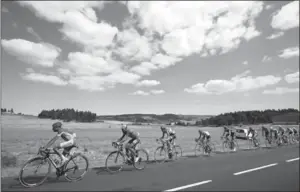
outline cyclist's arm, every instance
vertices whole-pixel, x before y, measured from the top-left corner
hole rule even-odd
[[[162,137],[159,139],[163,139],[165,135],[165,132],[163,132]]]
[[[57,135],[49,141],[46,145],[45,148],[49,148],[51,146],[58,140],[60,136],[58,135]]]
[[[126,135],[124,132],[123,135],[116,141],[119,142],[125,142],[123,140]]]

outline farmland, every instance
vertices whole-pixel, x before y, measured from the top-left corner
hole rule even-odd
[[[12,166],[2,167],[2,176],[9,176],[17,174],[21,165],[27,160],[35,155],[39,147],[51,139],[54,135],[51,129],[51,124],[56,120],[40,119],[34,117],[12,116],[8,116],[1,116],[2,134],[2,154],[9,154],[16,157],[16,164]],[[113,149],[110,143],[121,136],[119,121],[103,121],[105,122],[85,123],[81,123],[69,122],[63,123],[65,128],[71,129],[75,131],[77,135],[77,142],[80,147],[80,151],[84,152],[89,159],[91,166],[103,166],[106,157]],[[158,125],[148,125],[138,126],[130,125],[129,127],[137,130],[140,134],[142,142],[141,147],[146,148],[150,154],[150,158],[153,159],[153,152],[158,145],[154,140],[162,135]],[[185,155],[193,154],[194,142],[194,138],[198,136],[197,130],[200,128],[196,127],[186,127],[172,126],[177,133],[177,139],[176,143],[181,146]],[[212,137],[212,140],[219,144],[221,143],[220,136],[222,133],[222,128],[212,127],[204,127],[200,129],[209,131]],[[245,141],[239,140],[240,145],[245,147]],[[220,146],[216,148],[220,150]]]

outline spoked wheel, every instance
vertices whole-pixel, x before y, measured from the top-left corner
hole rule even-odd
[[[228,141],[224,141],[222,145],[223,151],[223,152],[227,152],[226,153],[230,151],[230,145],[229,147],[230,142]]]
[[[199,156],[199,155],[203,154],[203,148],[202,144],[196,143],[194,151],[195,151],[195,156]]]
[[[165,162],[167,158],[168,154],[164,147],[162,146],[158,147],[155,151],[154,156],[155,161],[158,162]]]
[[[24,164],[19,174],[19,180],[21,184],[25,187],[35,187],[40,185],[45,182],[51,171],[51,164],[48,159],[46,159],[43,157],[35,157]],[[25,169],[27,168],[33,168],[34,171],[28,176],[26,176]],[[45,172],[43,173],[37,173],[40,171]]]
[[[175,145],[173,149],[173,154],[176,159],[179,157],[179,158],[182,157],[182,150],[180,146],[179,145]]]
[[[210,142],[207,144],[208,149],[207,154],[209,157],[211,154],[216,152],[216,148],[214,143]]]
[[[135,163],[133,164],[135,168],[139,170],[143,170],[145,168],[149,161],[149,156],[146,150],[144,149],[138,149],[140,150],[136,150],[137,155],[138,157],[137,162],[133,162]]]
[[[106,161],[105,166],[106,164],[106,168],[108,172],[113,173],[119,172],[123,169],[124,161],[125,163],[125,158],[124,154],[119,152],[120,151],[115,151],[111,153],[110,153],[107,158]]]
[[[88,170],[89,164],[87,157],[79,153],[72,156],[65,165],[64,169],[65,171],[65,178],[69,181],[73,182],[81,180],[84,177]],[[74,176],[71,176],[71,174],[74,174]]]

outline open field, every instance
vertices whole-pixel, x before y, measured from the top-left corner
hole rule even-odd
[[[51,139],[54,135],[51,129],[51,125],[55,120],[49,120],[16,116],[1,116],[2,154],[7,153],[16,157],[17,161],[15,166],[2,168],[2,176],[4,177],[18,174],[20,166],[31,157],[35,156],[37,149]],[[106,157],[113,149],[110,142],[114,141],[121,136],[119,122],[89,123],[78,123],[71,122],[67,123],[64,123],[64,127],[74,130],[77,135],[77,142],[80,147],[80,151],[84,152],[89,159],[91,166],[103,166]],[[150,159],[153,159],[153,152],[158,145],[154,140],[162,135],[158,125],[145,125],[143,126],[128,126],[137,130],[140,134],[142,142],[141,147],[146,148],[150,155]],[[182,147],[184,155],[189,155],[193,154],[194,144],[195,146],[194,138],[198,136],[198,127],[185,127],[171,126],[177,131],[177,139],[176,143]],[[209,131],[212,137],[212,140],[219,144],[221,143],[220,138],[222,132],[222,128],[208,127],[204,127],[200,129]],[[239,140],[240,148],[247,147],[246,142],[247,141]],[[220,144],[218,145],[216,150],[221,150]],[[88,151],[83,151],[85,147]]]

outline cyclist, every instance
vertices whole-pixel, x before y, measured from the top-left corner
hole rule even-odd
[[[283,136],[285,132],[285,129],[281,126],[278,127],[278,131],[281,137],[282,136]]]
[[[247,135],[248,138],[256,139],[258,135],[257,131],[252,128],[253,127],[249,127]],[[256,147],[257,144],[258,143],[254,143]],[[249,137],[249,136],[251,132],[251,137]]]
[[[225,134],[225,137],[227,140],[230,135],[232,142],[235,138],[235,134],[236,136],[235,131],[232,130],[232,129],[225,126],[224,127],[223,131],[224,129],[223,133],[224,134],[220,137],[223,138]]]
[[[129,152],[130,147],[131,148],[135,151],[136,151],[136,147],[139,142],[140,144],[139,133],[132,130],[127,127],[127,125],[125,125],[121,124],[121,129],[123,134],[116,142],[124,143],[129,137],[130,139],[125,146],[126,154],[130,153]],[[138,155],[139,154],[135,153],[135,162],[137,162],[139,160]],[[134,160],[133,157],[130,157],[132,161]],[[124,139],[125,135],[127,137]]]
[[[262,127],[262,136],[265,136],[265,138],[268,138],[270,134],[270,131],[267,127],[263,126]]]
[[[270,129],[271,138],[273,138],[273,135],[271,134],[274,134],[274,138],[277,139],[278,137],[278,130],[274,128],[271,126]]]
[[[62,124],[61,122],[57,122],[52,124],[52,128],[53,132],[57,132],[57,135],[52,139],[51,139],[45,147],[46,149],[53,145],[59,138],[61,138],[65,141],[55,146],[54,145],[54,149],[64,149],[62,154],[58,154],[61,156],[62,160],[61,166],[65,164],[64,163],[69,159],[66,156],[68,153],[69,152],[67,148],[75,144],[76,133],[64,128],[62,128]]]
[[[291,136],[292,136],[294,132],[292,128],[288,127],[287,130],[288,135]]]
[[[166,128],[165,126],[161,126],[161,130],[163,135],[162,136],[160,139],[162,139],[160,140],[164,139],[166,135],[166,137],[165,141],[166,141],[169,152],[170,152],[171,149],[170,144],[173,143],[174,139],[175,141],[176,135],[175,131],[170,128]]]
[[[203,131],[199,129],[198,131],[199,135],[199,137],[195,140],[198,141],[200,140],[203,144],[205,139],[206,143],[208,143],[209,142],[211,137],[209,132],[207,131]]]
[[[295,127],[291,128],[293,129],[294,135],[296,138],[298,135],[298,131]]]

